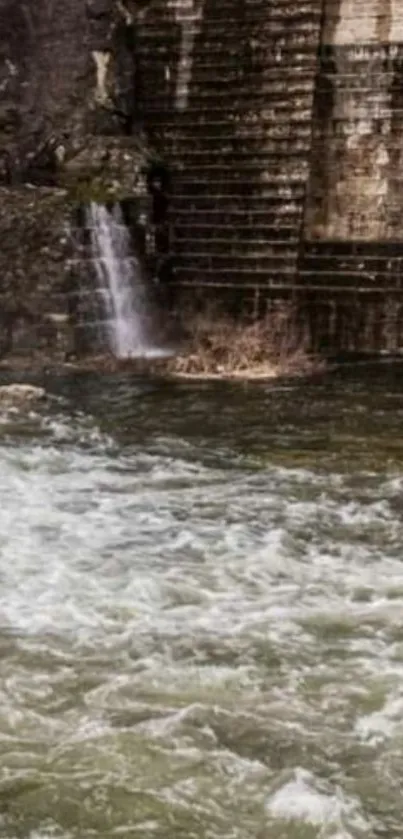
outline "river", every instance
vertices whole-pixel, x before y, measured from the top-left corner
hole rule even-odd
[[[64,374],[43,379],[50,399],[30,412],[0,412],[0,839],[133,839],[403,839],[403,366],[347,368],[315,380],[249,385],[159,383],[125,375]]]

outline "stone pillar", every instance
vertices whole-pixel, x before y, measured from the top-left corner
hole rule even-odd
[[[306,308],[316,346],[331,351],[365,351],[394,350],[403,346],[403,6],[399,0],[324,0],[320,59],[316,83],[310,182],[307,195],[300,278],[309,301]]]
[[[393,205],[394,182],[396,177],[396,164],[403,163],[403,158],[400,152],[402,121],[394,106],[394,90],[398,97],[400,84],[396,84],[396,73],[402,81],[403,41],[403,6],[399,0],[325,0],[320,69],[317,88],[314,133],[314,150],[310,193],[308,199],[306,221],[306,238],[376,241],[396,238],[396,209]]]

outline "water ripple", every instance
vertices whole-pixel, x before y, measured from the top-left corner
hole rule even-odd
[[[401,545],[403,541],[401,494],[403,475],[397,463],[367,469],[323,468],[323,461],[287,462],[281,457],[238,449],[225,437],[215,451],[198,442],[193,431],[181,438],[172,426],[153,428],[147,437],[137,426],[129,440],[78,408],[70,415],[60,402],[33,417],[29,432],[12,419],[0,441],[0,832],[2,839],[61,839],[122,836],[219,839],[344,839],[385,836],[400,839],[403,816],[399,779],[403,770],[401,718],[403,666]]]

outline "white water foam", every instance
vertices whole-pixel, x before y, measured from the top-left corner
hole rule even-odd
[[[331,481],[312,471],[269,467],[258,471],[205,466],[192,457],[191,445],[178,458],[174,439],[164,438],[157,452],[134,448],[111,451],[110,441],[81,417],[71,438],[62,416],[49,420],[49,439],[0,448],[3,492],[0,485],[0,642],[3,646],[0,727],[4,750],[19,735],[24,770],[45,772],[50,758],[55,787],[39,813],[50,813],[66,786],[78,799],[89,778],[100,797],[90,805],[105,818],[106,800],[121,834],[152,836],[152,817],[161,830],[174,812],[171,836],[179,835],[182,819],[202,825],[184,835],[242,839],[246,836],[312,835],[322,839],[357,839],[373,835],[363,800],[372,793],[361,786],[362,771],[369,765],[381,792],[398,811],[401,792],[382,788],[385,765],[394,759],[387,739],[399,731],[399,703],[403,664],[392,641],[401,626],[402,597],[400,593],[402,522],[382,490],[387,482],[364,488],[360,502],[346,479]],[[345,772],[353,745],[359,766],[358,781]],[[132,789],[151,797],[140,813],[133,808]],[[372,715],[375,708],[390,721],[389,736],[378,737],[384,719]],[[16,778],[13,753],[0,753],[4,765]],[[120,810],[121,783],[128,785],[127,810]],[[44,759],[32,753],[31,739],[43,746]],[[38,822],[37,838],[52,835]],[[369,591],[368,600],[357,597],[359,587]],[[107,800],[109,784],[120,793]],[[368,748],[382,749],[376,762]],[[387,492],[400,496],[400,484]],[[34,797],[23,806],[35,810]]]
[[[266,811],[271,818],[293,821],[303,822],[321,827],[320,837],[328,839],[349,839],[352,835],[349,829],[354,828],[354,836],[361,835],[366,835],[370,826],[362,815],[357,801],[344,795],[340,789],[331,790],[328,785],[319,780],[310,772],[298,766],[293,772],[290,778],[271,795],[266,805]]]

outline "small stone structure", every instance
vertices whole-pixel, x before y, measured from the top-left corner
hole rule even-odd
[[[167,299],[223,299],[226,306],[263,311],[268,299],[291,299],[310,328],[314,346],[327,350],[394,350],[403,347],[402,262],[403,9],[400,0],[219,0],[37,0],[32,7],[21,0],[0,0],[0,231],[2,243],[0,258],[0,353],[9,349],[11,322],[15,323],[17,344],[68,346],[74,338],[75,292],[69,290],[75,238],[65,234],[80,205],[92,200],[131,200],[151,245],[149,268],[167,288]]]

